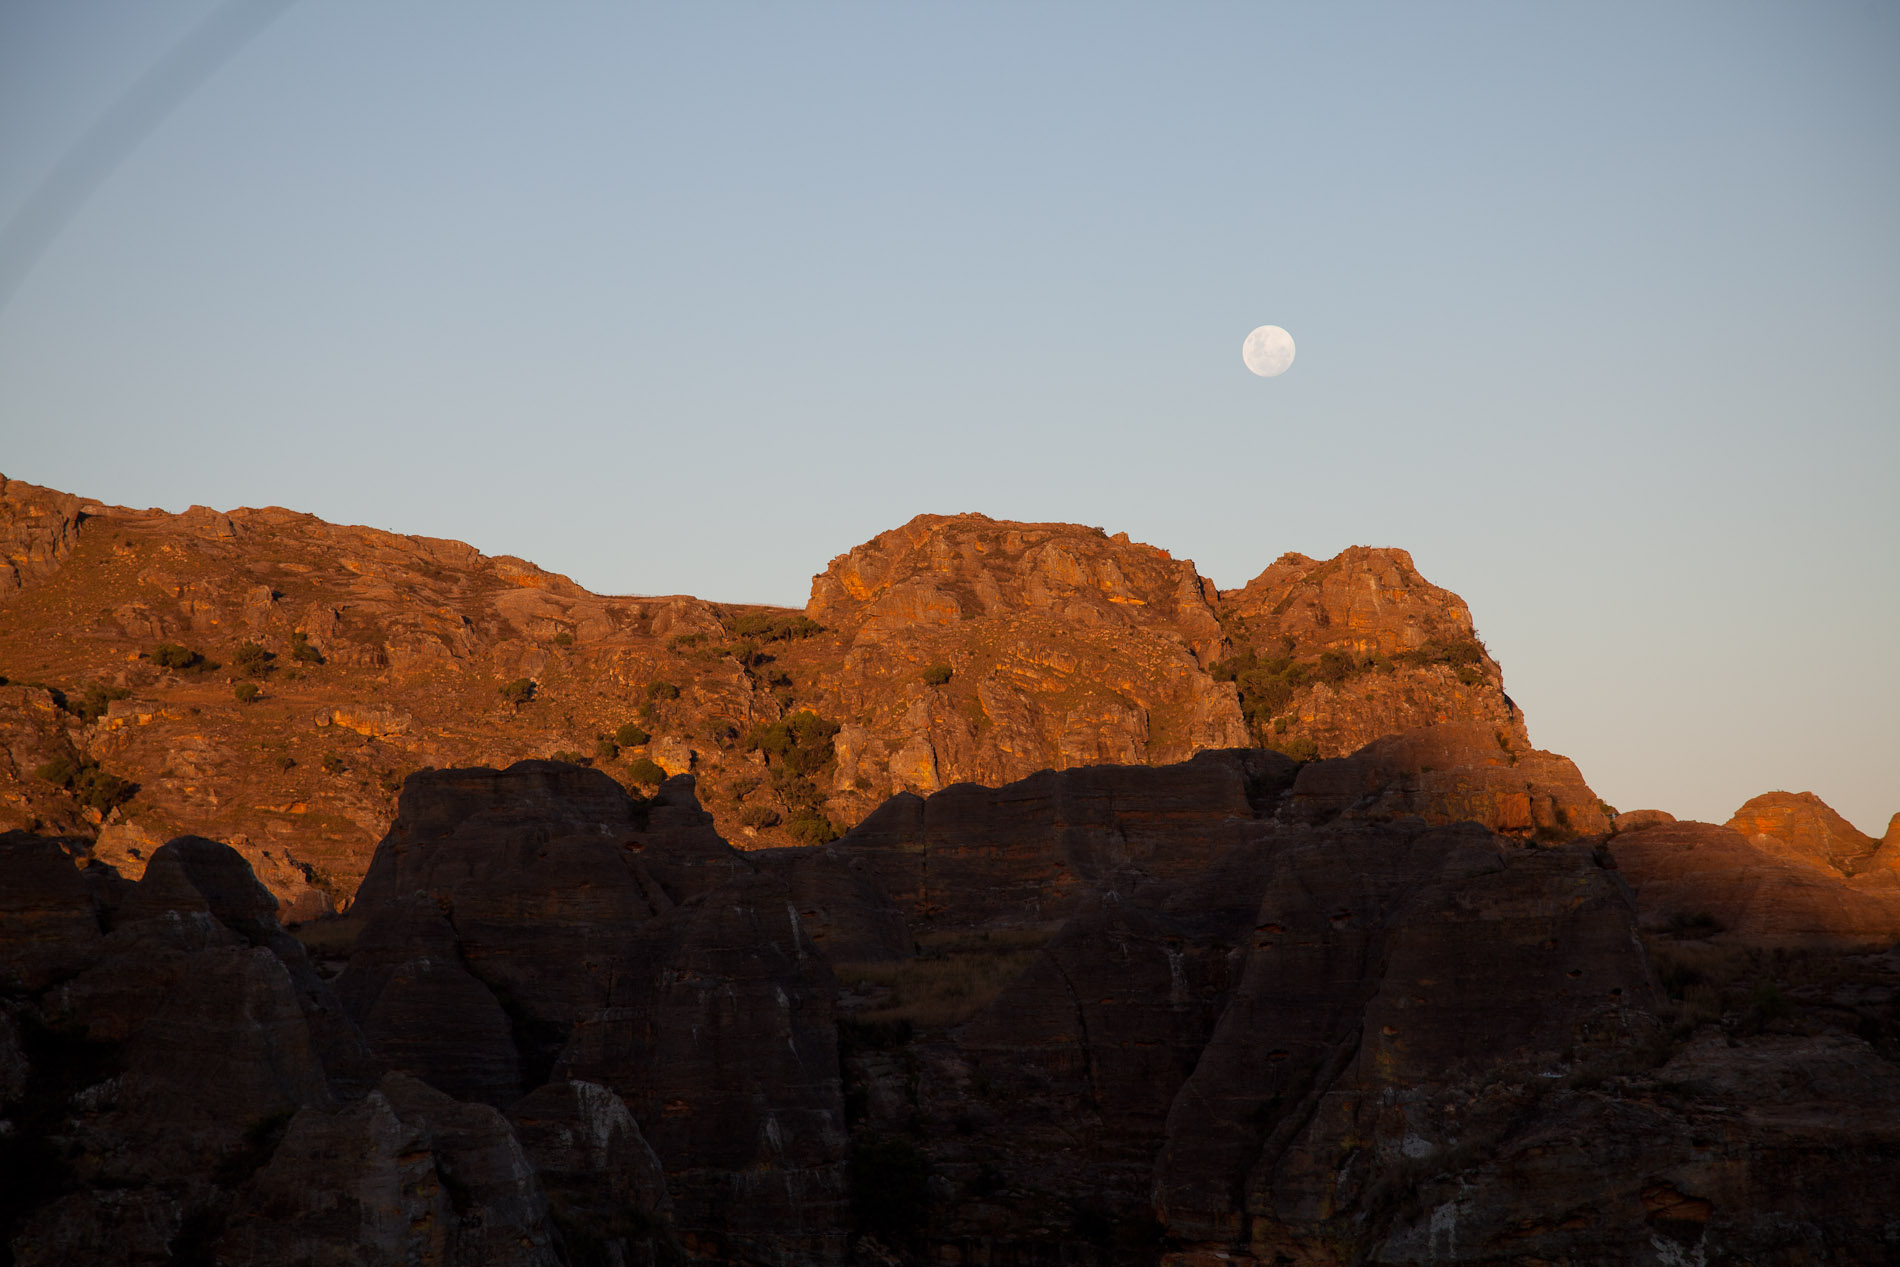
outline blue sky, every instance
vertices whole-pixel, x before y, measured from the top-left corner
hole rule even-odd
[[[20,275],[0,307],[0,471],[119,504],[280,505],[525,556],[600,590],[798,604],[831,556],[922,511],[1081,521],[1166,546],[1232,588],[1290,549],[1321,557],[1353,543],[1405,546],[1427,577],[1465,596],[1540,744],[1572,756],[1607,800],[1718,820],[1759,790],[1813,790],[1877,835],[1900,794],[1900,9],[1890,4],[993,5],[296,3],[132,131],[52,237],[21,244],[18,212],[103,116],[216,5],[0,2],[0,224],[0,277]],[[1256,380],[1239,363],[1241,338],[1263,322],[1287,327],[1300,355],[1283,378]]]

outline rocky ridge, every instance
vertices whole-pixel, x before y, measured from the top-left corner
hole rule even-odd
[[[1166,765],[1208,750],[1260,744],[1306,758],[1344,756],[1380,736],[1448,720],[1488,726],[1528,752],[1524,726],[1460,599],[1421,580],[1404,551],[1356,547],[1327,562],[1287,554],[1244,589],[1224,593],[1168,552],[1078,525],[1007,523],[976,515],[922,516],[832,560],[803,611],[711,603],[687,596],[604,597],[513,557],[484,555],[458,542],[335,525],[282,508],[170,513],[107,506],[14,480],[0,480],[0,745],[0,825],[90,839],[93,855],[135,880],[158,845],[182,833],[218,838],[241,852],[294,920],[347,904],[393,816],[396,790],[413,771],[557,756],[604,770],[634,789],[689,771],[722,836],[745,848],[822,841],[855,824],[895,792],[927,795],[958,782],[1005,783],[1044,770],[1104,763]]]

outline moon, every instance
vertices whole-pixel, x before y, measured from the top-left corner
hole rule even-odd
[[[1286,330],[1276,325],[1263,325],[1251,331],[1243,342],[1242,359],[1246,366],[1253,374],[1263,377],[1275,377],[1285,373],[1295,358],[1295,343]]]

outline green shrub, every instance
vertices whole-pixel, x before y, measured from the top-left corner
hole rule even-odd
[[[1341,648],[1330,648],[1322,652],[1315,675],[1322,681],[1329,684],[1338,684],[1358,672],[1361,666],[1353,654]]]
[[[947,663],[941,662],[929,664],[922,672],[922,680],[929,686],[942,686],[951,681],[954,675],[953,667]]]
[[[729,748],[739,737],[740,733],[736,724],[726,717],[717,715],[706,718],[699,729],[700,737],[708,743],[721,748]]]
[[[649,732],[634,723],[629,722],[619,727],[613,735],[614,740],[622,747],[635,747],[647,744],[651,738]]]
[[[836,840],[842,834],[826,815],[811,809],[796,810],[786,825],[787,832],[800,843],[806,845],[820,845]]]
[[[178,644],[162,643],[153,652],[151,658],[158,667],[180,671],[201,668],[207,663],[202,655],[198,652]]]
[[[603,735],[597,740],[594,751],[594,758],[599,761],[611,761],[617,759],[620,754],[619,746],[611,737]]]
[[[498,692],[505,701],[518,705],[532,700],[536,692],[536,685],[530,678],[522,677],[502,685],[498,688]]]
[[[739,818],[742,825],[756,830],[769,828],[778,825],[782,818],[777,811],[766,805],[746,806],[740,813]]]
[[[87,687],[79,701],[75,702],[61,696],[56,699],[56,703],[88,724],[97,720],[105,714],[111,702],[129,697],[130,691],[122,688],[100,684],[92,684]]]
[[[549,760],[562,763],[579,765],[584,763],[584,757],[580,753],[568,750],[558,750],[550,754]]]
[[[96,761],[85,757],[71,758],[62,756],[43,764],[34,771],[35,777],[55,784],[71,792],[84,805],[105,813],[131,799],[138,790],[138,785],[103,770]]]
[[[1273,745],[1276,750],[1301,763],[1314,761],[1319,757],[1317,742],[1307,736],[1297,736],[1290,739],[1281,740]]]
[[[1263,729],[1274,715],[1282,711],[1297,691],[1309,683],[1312,675],[1305,665],[1288,657],[1262,657],[1251,648],[1209,666],[1210,674],[1218,681],[1234,681],[1239,689],[1243,717],[1258,731]]]
[[[237,701],[242,704],[252,704],[262,695],[261,688],[254,682],[247,681],[238,683],[234,687],[234,695]]]
[[[680,687],[676,684],[666,680],[656,680],[648,685],[646,693],[648,699],[652,701],[668,701],[680,699],[681,694]]]
[[[739,637],[764,642],[786,641],[807,638],[823,631],[825,627],[801,614],[781,614],[759,613],[736,617],[725,624],[728,632]]]
[[[238,672],[248,677],[260,678],[270,673],[275,655],[263,646],[253,641],[246,641],[238,645],[234,657],[234,664]]]
[[[552,639],[554,645],[562,647],[569,647],[573,646],[575,641],[573,635],[564,630],[555,634]]]
[[[292,634],[290,655],[293,662],[320,665],[324,663],[324,658],[318,649],[309,643],[307,632],[297,631]]]
[[[630,762],[627,768],[628,779],[642,785],[657,785],[666,779],[666,771],[650,758],[643,757]]]
[[[805,708],[778,722],[755,724],[745,741],[745,749],[763,751],[770,761],[802,776],[814,775],[835,760],[833,740],[842,727]]]

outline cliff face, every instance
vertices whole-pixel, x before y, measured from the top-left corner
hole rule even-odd
[[[17,1261],[602,1264],[1066,1263],[1080,1267],[1382,1262],[1887,1261],[1900,1120],[1900,909],[1859,908],[1849,927],[1812,902],[1797,950],[1776,927],[1708,916],[1709,877],[1760,872],[1763,848],[1732,829],[1633,817],[1616,833],[1553,843],[1491,826],[1447,813],[1423,778],[1449,759],[1483,796],[1501,767],[1534,805],[1572,805],[1574,773],[1555,763],[1489,764],[1496,735],[1454,726],[1385,739],[1344,762],[1378,777],[1356,798],[1271,751],[1213,751],[1172,767],[1092,766],[896,799],[823,847],[741,852],[720,840],[685,775],[638,799],[600,772],[554,761],[411,776],[351,915],[286,935],[241,855],[205,839],[163,845],[134,884],[48,837],[0,836],[0,1117],[0,1230]],[[1858,893],[1868,881],[1789,861],[1783,867]],[[1697,867],[1658,865],[1686,848]]]
[[[1301,757],[1341,757],[1376,737],[1444,720],[1484,724],[1527,753],[1523,726],[1457,597],[1423,582],[1402,551],[1355,548],[1326,563],[1288,555],[1244,589],[1224,594],[1168,552],[1077,525],[1004,523],[974,515],[921,517],[841,556],[816,578],[805,612],[716,604],[689,597],[605,598],[515,558],[484,556],[462,543],[335,525],[284,509],[134,511],[10,481],[0,484],[0,675],[0,825],[90,838],[93,855],[136,880],[155,848],[181,833],[215,837],[238,849],[295,920],[348,903],[394,813],[396,789],[412,771],[565,756],[635,787],[689,771],[721,835],[744,848],[822,841],[855,824],[890,795],[1101,763],[1161,765],[1214,749],[1268,744]]]

